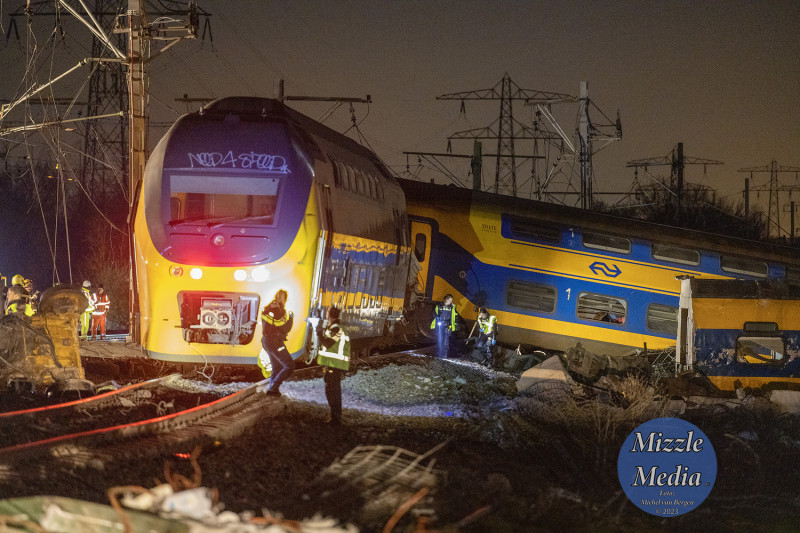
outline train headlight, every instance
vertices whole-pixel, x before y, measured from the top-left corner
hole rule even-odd
[[[235,270],[233,276],[236,281],[245,281],[247,277],[247,273],[245,270],[239,269]]]
[[[259,282],[268,281],[270,273],[268,269],[264,267],[256,267],[251,274],[254,281]]]
[[[170,269],[170,274],[175,277],[180,277],[182,276],[184,272],[182,267],[177,265],[173,265]]]
[[[225,242],[225,237],[221,234],[214,234],[216,235],[212,236],[211,241],[214,246],[220,247],[224,245],[226,241]]]
[[[190,277],[193,279],[198,280],[202,278],[203,274],[202,269],[198,268],[199,267],[195,267],[190,270]]]
[[[231,315],[225,312],[222,312],[217,315],[217,319],[218,325],[220,328],[224,328],[228,326],[231,321]]]

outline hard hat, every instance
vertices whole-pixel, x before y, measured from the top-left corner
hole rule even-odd
[[[91,282],[89,280],[85,280],[82,285],[82,286],[86,288],[91,287]]]
[[[12,285],[21,285],[23,284],[25,280],[23,276],[19,274],[16,275],[12,277]]]

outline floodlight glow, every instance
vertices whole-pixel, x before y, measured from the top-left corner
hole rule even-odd
[[[252,279],[257,282],[262,282],[268,280],[270,274],[268,269],[264,267],[256,267],[252,272]]]

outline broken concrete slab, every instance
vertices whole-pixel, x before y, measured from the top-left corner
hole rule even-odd
[[[517,390],[521,391],[543,381],[559,381],[567,383],[571,380],[565,372],[561,361],[558,356],[552,356],[541,363],[524,371],[517,381]]]
[[[788,390],[771,390],[768,395],[768,399],[777,406],[781,413],[787,413],[796,414],[800,413],[800,391]]]

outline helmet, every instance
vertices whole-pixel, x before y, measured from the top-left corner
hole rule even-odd
[[[19,274],[16,275],[12,277],[12,285],[23,285],[23,284],[25,280],[23,276]]]
[[[91,287],[91,282],[89,280],[85,280],[82,285],[83,287],[87,288]]]

